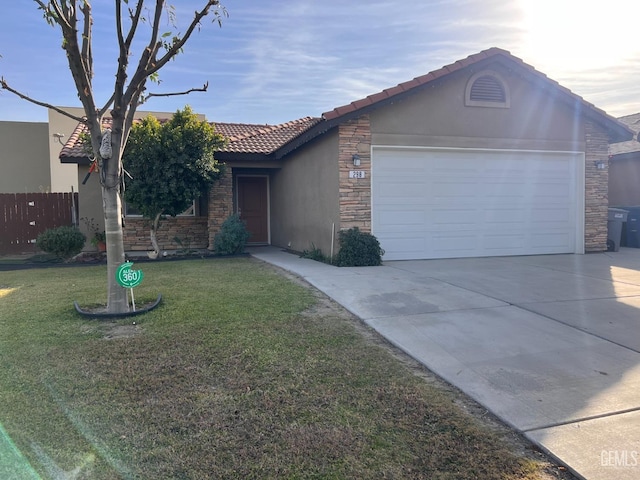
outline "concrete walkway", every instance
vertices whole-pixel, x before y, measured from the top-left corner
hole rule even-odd
[[[624,249],[615,253],[584,255],[564,255],[386,262],[381,267],[339,268],[300,258],[273,247],[251,249],[253,256],[297,274],[355,314],[394,344],[476,400],[557,458],[579,476],[591,480],[640,480],[640,249]]]

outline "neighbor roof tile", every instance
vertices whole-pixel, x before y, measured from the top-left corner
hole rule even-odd
[[[637,141],[637,137],[640,132],[640,113],[636,113],[618,118],[618,120],[628,126],[635,134],[633,139],[628,141],[610,144],[609,147],[609,154],[613,156],[618,155],[637,152],[640,152],[640,142]]]
[[[304,117],[304,118],[277,125],[226,123],[213,123],[215,130],[227,139],[227,144],[219,151],[226,152],[256,154],[270,154],[322,120],[318,118]],[[88,157],[79,138],[82,133],[88,131],[86,126],[81,123],[76,128],[61,151],[60,158],[78,159]],[[112,122],[110,118],[104,118],[103,123],[103,128],[109,128]]]

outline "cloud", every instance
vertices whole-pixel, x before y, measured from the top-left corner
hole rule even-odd
[[[542,49],[536,50],[531,47],[547,43],[534,41],[534,32],[544,33],[544,14],[539,28],[530,21],[531,8],[540,9],[539,4],[529,0],[387,0],[319,2],[315,0],[226,1],[229,14],[220,29],[207,18],[179,56],[160,72],[162,85],[149,85],[150,90],[163,92],[185,90],[209,81],[209,91],[205,94],[153,99],[145,108],[171,111],[188,104],[211,119],[253,123],[278,123],[309,115],[317,115],[441,67],[493,46],[504,48],[600,107],[613,112],[639,110],[635,105],[638,56],[635,39],[611,69],[595,63],[570,68],[566,56],[555,60]],[[59,47],[59,33],[45,24],[33,6],[25,6],[23,2],[9,2],[7,7],[21,28],[9,24],[0,34],[0,45],[11,45],[11,50],[1,52],[0,71],[17,86],[44,96],[55,104],[78,103],[65,59]],[[94,82],[99,98],[107,98],[112,91],[117,54],[113,31],[112,6],[95,1],[96,75]],[[187,0],[176,3],[178,30],[183,31],[200,2]],[[571,21],[560,17],[554,3],[546,5],[548,18],[558,25],[571,25]],[[0,113],[11,119],[4,95],[0,95]],[[611,0],[612,15],[616,13],[622,0]],[[596,7],[584,3],[581,14],[586,15]],[[607,35],[594,36],[605,45]],[[614,49],[617,53],[623,45],[618,42]],[[30,35],[23,34],[28,26]]]

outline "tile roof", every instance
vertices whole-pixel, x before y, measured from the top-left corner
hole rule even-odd
[[[228,143],[221,151],[225,152],[269,154],[275,151],[307,130],[323,120],[319,118],[309,117],[308,117],[277,125],[250,125],[219,123],[215,123],[216,130],[228,138]]]
[[[263,154],[268,155],[313,126],[323,120],[319,118],[306,117],[278,125],[227,123],[212,123],[216,131],[228,139],[227,145],[218,151],[228,153]],[[87,156],[82,144],[79,140],[81,133],[89,131],[84,124],[78,124],[61,151],[60,159],[85,159]],[[103,128],[109,128],[112,123],[111,118],[104,118],[103,123]]]
[[[606,128],[612,141],[628,140],[633,135],[627,124],[617,120],[529,65],[505,50],[494,47],[469,56],[426,74],[324,113],[321,118],[308,117],[278,125],[268,125],[225,123],[214,123],[216,130],[228,139],[228,144],[220,151],[234,158],[241,154],[258,155],[271,155],[275,158],[280,158],[342,122],[399,99],[436,80],[480,62],[493,59],[510,61],[510,66],[515,64],[527,75],[540,82],[543,88],[550,88],[560,94],[560,98],[575,108],[581,109],[584,114]],[[60,157],[64,163],[86,157],[78,141],[78,134],[86,128],[81,124],[76,129],[61,152]]]
[[[403,93],[431,82],[437,79],[485,59],[498,55],[502,55],[516,60],[525,65],[521,60],[511,55],[510,52],[495,47],[480,52],[441,68],[384,90],[380,92],[367,97],[336,108],[330,111],[323,113],[322,117],[327,120],[331,120],[370,105],[389,99]]]
[[[638,142],[637,138],[640,131],[640,113],[637,113],[617,118],[618,120],[628,126],[635,134],[633,139],[628,141],[610,144],[609,149],[609,154],[613,156],[618,155],[637,152],[640,152],[640,142]]]
[[[596,118],[603,120],[607,129],[620,138],[625,138],[629,136],[628,128],[599,108],[580,97],[517,57],[513,56],[509,51],[493,47],[462,59],[431,72],[364,98],[336,108],[322,114],[322,118],[328,121],[336,120],[346,115],[353,114],[367,107],[371,107],[382,102],[392,101],[400,95],[430,83],[442,77],[484,60],[501,57],[514,62],[535,78],[549,84],[563,94],[568,96],[572,100],[578,100],[587,113],[595,114]]]

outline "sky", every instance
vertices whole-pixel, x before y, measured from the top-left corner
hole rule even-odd
[[[640,112],[640,40],[637,36],[637,20],[640,16],[640,2],[633,0],[582,1],[574,0],[222,0],[228,14],[221,26],[206,19],[185,46],[184,52],[160,71],[160,84],[149,84],[150,93],[179,92],[208,83],[208,91],[185,96],[153,98],[138,108],[144,110],[172,112],[188,105],[211,121],[268,124],[277,124],[308,116],[316,116],[494,46],[504,49],[615,117]],[[3,3],[3,27],[0,31],[0,74],[10,86],[40,101],[59,106],[80,106],[62,48],[60,32],[45,22],[34,1],[22,0]],[[95,96],[100,107],[113,92],[117,55],[113,1],[93,1],[94,21]],[[46,122],[47,110],[20,99],[5,90],[0,90],[0,120]],[[174,0],[177,30],[183,32],[202,0]],[[146,28],[141,28],[139,48],[145,41]],[[139,47],[133,51],[132,63],[138,58]],[[165,21],[162,29],[171,30],[171,25]]]

